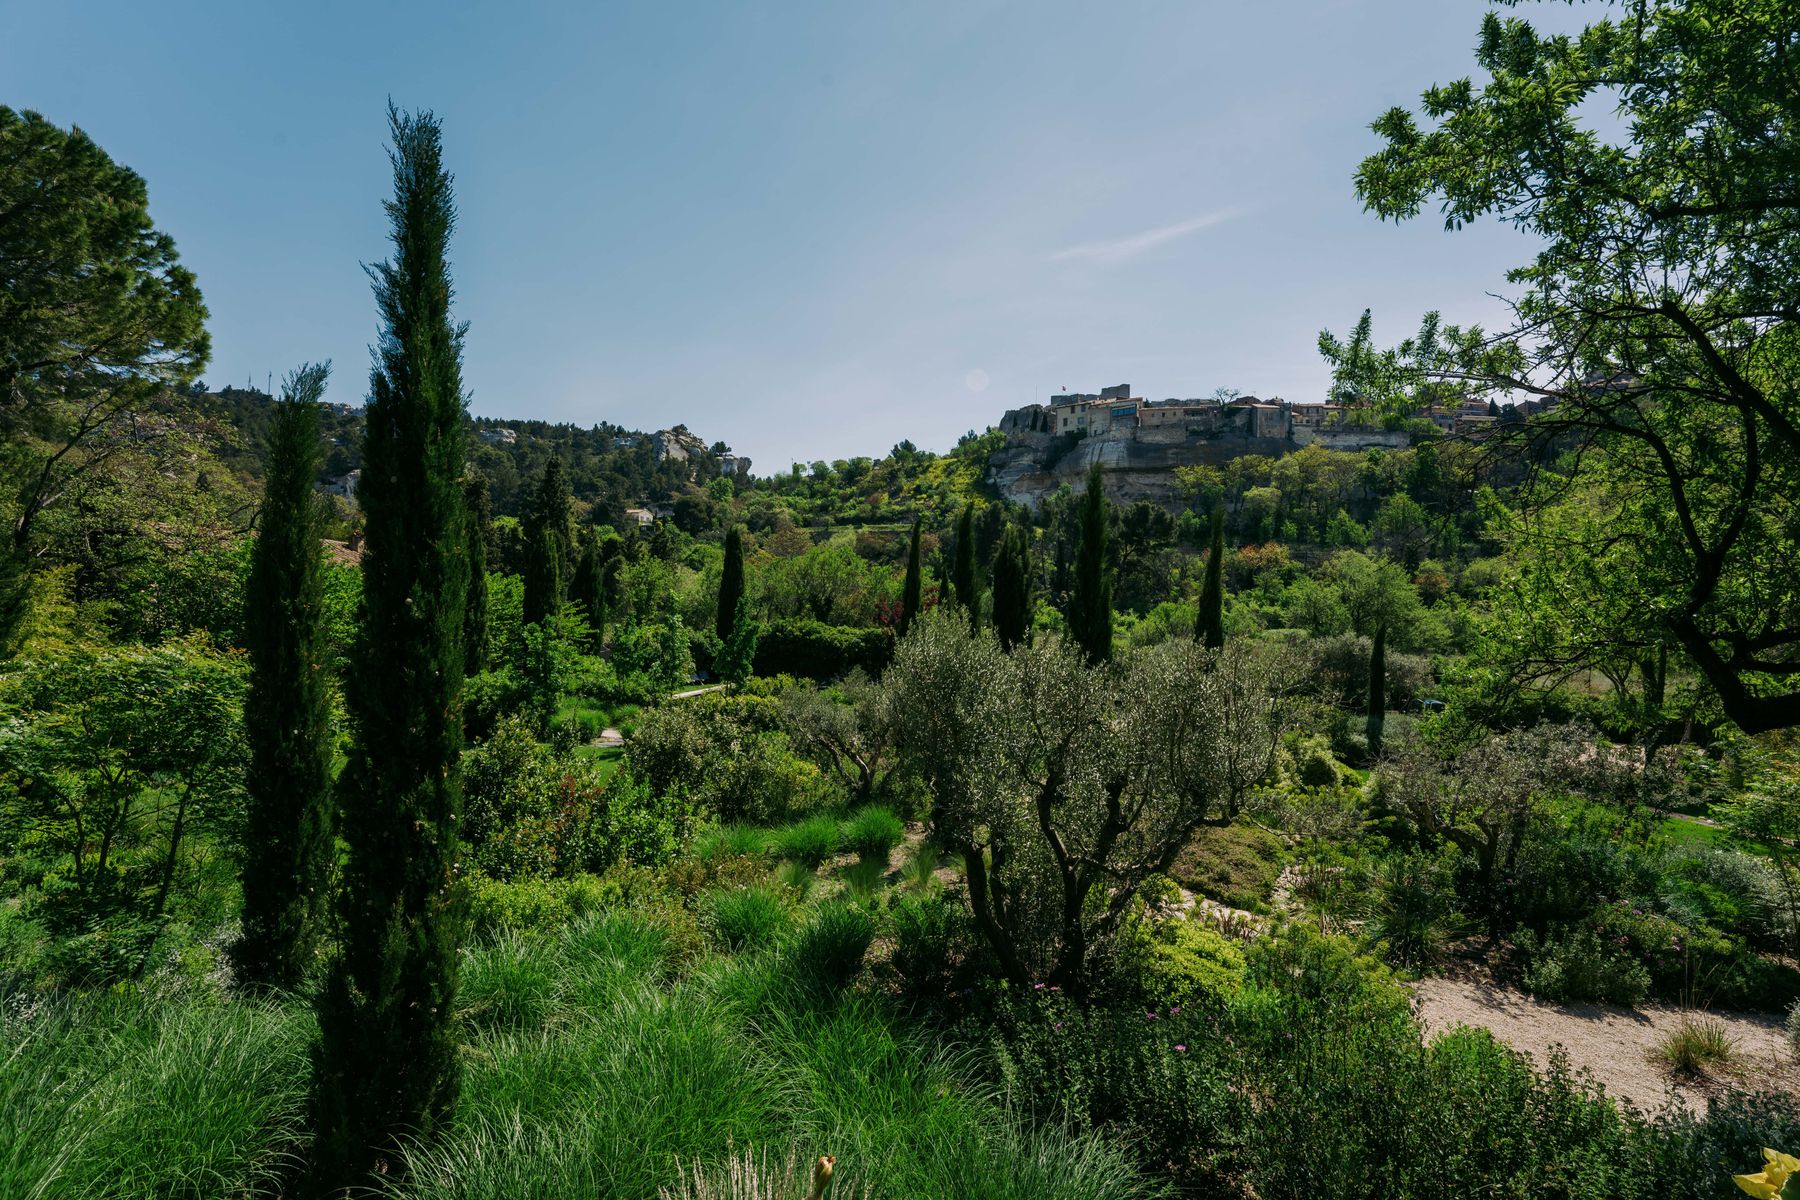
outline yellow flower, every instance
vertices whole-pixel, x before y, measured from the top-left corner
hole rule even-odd
[[[1740,1175],[1732,1177],[1742,1191],[1761,1200],[1779,1200],[1790,1177],[1800,1173],[1800,1158],[1765,1147],[1763,1151],[1765,1162],[1763,1170],[1755,1175]]]

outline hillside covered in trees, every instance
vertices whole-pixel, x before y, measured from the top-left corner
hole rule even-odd
[[[1800,21],[1784,3],[1588,4],[1585,33],[1550,38],[1508,7],[1481,23],[1476,82],[1449,83],[1380,118],[1356,190],[1380,217],[1497,215],[1536,235],[1505,329],[1460,328],[1425,315],[1418,334],[1383,348],[1371,314],[1318,340],[1343,411],[1402,436],[1360,451],[1319,444],[1182,465],[1167,502],[1110,500],[1102,467],[1026,506],[1005,502],[988,471],[1003,434],[753,475],[692,433],[470,417],[451,265],[459,212],[438,117],[389,108],[388,255],[371,270],[373,367],[362,407],[323,405],[331,364],[296,360],[275,395],[201,383],[211,353],[201,286],[148,215],[148,183],[53,116],[0,109],[0,415],[8,538],[0,549],[0,1197],[601,1196],[662,1200],[1539,1196],[1631,1200],[1791,1194],[1800,1137],[1800,352],[1795,340],[1794,56]],[[1521,407],[1471,435],[1418,419],[1448,397]],[[1533,1052],[1487,1007],[1585,1031],[1568,1052]],[[1592,138],[1576,112],[1599,89],[1622,105],[1622,143]],[[1608,1036],[1621,1025],[1657,1030],[1649,1055]],[[1442,1021],[1434,996],[1478,997]]]

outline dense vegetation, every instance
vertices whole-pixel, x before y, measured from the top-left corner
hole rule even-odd
[[[684,458],[642,433],[467,418],[447,263],[455,213],[434,119],[394,113],[393,257],[374,272],[380,332],[367,409],[324,410],[322,366],[295,371],[281,399],[196,384],[207,353],[199,289],[147,218],[142,183],[79,134],[0,108],[0,261],[25,264],[0,299],[8,529],[0,612],[0,1197],[253,1195],[801,1197],[821,1153],[838,1157],[831,1195],[878,1197],[1724,1196],[1765,1146],[1800,1148],[1792,1066],[1744,1063],[1700,1025],[1663,1052],[1716,1090],[1710,1107],[1637,1111],[1561,1058],[1533,1062],[1479,1029],[1426,1033],[1406,990],[1421,975],[1477,976],[1542,999],[1786,1014],[1800,1055],[1800,726],[1792,707],[1796,465],[1791,233],[1793,15],[1782,5],[1665,2],[1556,40],[1500,16],[1484,24],[1478,60],[1491,81],[1434,89],[1418,119],[1390,113],[1358,184],[1371,208],[1401,218],[1441,196],[1453,223],[1495,211],[1544,236],[1515,329],[1498,337],[1436,326],[1392,351],[1324,335],[1340,401],[1416,433],[1409,447],[1347,455],[1318,447],[1185,469],[1176,507],[1108,502],[1102,473],[1027,512],[981,483],[997,435],[747,478],[680,428]],[[1408,416],[1432,399],[1506,392],[1556,401],[1458,440]],[[1593,87],[1616,87],[1634,119],[1628,149],[1594,142],[1570,113]],[[354,504],[313,489],[362,468]],[[115,224],[77,218],[106,194]]]

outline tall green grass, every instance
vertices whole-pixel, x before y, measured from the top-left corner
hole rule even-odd
[[[272,1188],[300,1144],[312,1022],[306,1011],[248,1002],[229,1003],[208,998],[126,994],[55,1001],[32,1015],[7,1019],[0,1048],[0,1197],[149,1197],[202,1200]]]

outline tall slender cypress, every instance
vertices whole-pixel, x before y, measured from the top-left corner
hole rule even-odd
[[[582,549],[569,590],[571,598],[581,607],[589,628],[588,650],[598,654],[603,648],[607,618],[607,613],[601,540],[597,532],[590,530]]]
[[[469,581],[463,633],[465,665],[465,675],[473,675],[486,670],[488,659],[488,630],[487,547],[490,536],[491,504],[488,480],[480,471],[471,471],[464,480],[464,493],[466,520],[465,549],[469,565]]]
[[[402,1138],[428,1138],[450,1118],[458,1091],[457,1048],[453,1019],[457,974],[457,929],[451,897],[461,799],[463,628],[469,568],[462,486],[467,422],[460,369],[463,330],[451,320],[447,249],[455,218],[451,178],[442,165],[440,124],[430,113],[406,114],[389,107],[395,194],[388,205],[394,256],[371,270],[382,324],[367,411],[361,503],[366,519],[361,627],[345,694],[354,737],[339,786],[341,830],[347,853],[339,904],[341,949],[317,1004],[320,1029],[313,1079],[314,1183],[324,1191],[366,1186],[373,1171],[395,1172]]]
[[[957,525],[952,580],[954,597],[958,605],[963,609],[972,629],[980,628],[982,607],[979,578],[976,562],[976,549],[974,529],[974,509],[972,503],[966,504]]]
[[[1091,469],[1079,516],[1073,586],[1068,617],[1072,632],[1091,663],[1108,662],[1112,655],[1112,584],[1107,560],[1109,512],[1101,468],[1097,462]]]
[[[559,614],[563,599],[562,582],[568,575],[570,499],[561,458],[553,453],[546,462],[523,521],[526,540],[526,569],[524,573],[523,619],[526,624],[540,623]]]
[[[1004,533],[995,560],[993,573],[992,606],[994,628],[1002,647],[1008,651],[1025,642],[1030,630],[1032,601],[1030,587],[1030,550],[1024,529],[1012,524]]]
[[[745,583],[742,538],[740,530],[734,525],[726,535],[722,573],[718,594],[718,603],[715,628],[721,643],[730,640],[738,610],[738,603],[745,595]]]
[[[1385,669],[1387,626],[1384,622],[1377,626],[1373,641],[1368,684],[1366,737],[1370,758],[1379,757],[1382,751],[1386,704],[1386,684]]]
[[[1212,514],[1209,556],[1206,565],[1197,619],[1196,638],[1209,649],[1223,648],[1225,637],[1223,619],[1223,593],[1224,530],[1222,505],[1216,505]]]
[[[287,378],[270,430],[265,492],[245,595],[244,636],[251,673],[243,711],[249,758],[242,881],[242,932],[231,953],[240,979],[253,988],[292,990],[301,985],[315,953],[328,887],[334,835],[331,787],[332,744],[326,638],[323,629],[322,509],[314,482],[322,461],[320,400],[329,374],[329,363],[302,367]]]
[[[904,636],[918,616],[922,605],[923,571],[921,544],[921,518],[916,515],[911,535],[902,595],[902,605],[897,634]]]

